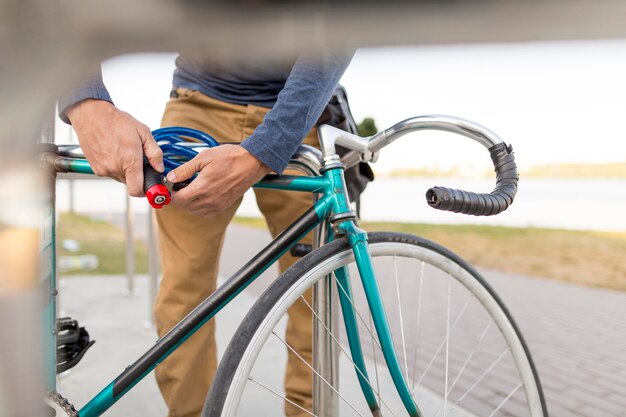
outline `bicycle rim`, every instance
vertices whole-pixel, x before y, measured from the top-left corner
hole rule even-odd
[[[429,241],[412,236],[393,233],[374,233],[369,236],[370,250],[391,328],[397,355],[416,402],[425,417],[454,416],[520,416],[543,417],[547,414],[539,380],[527,348],[515,323],[499,298],[474,269],[449,251]],[[293,266],[265,292],[245,318],[225,354],[208,397],[204,416],[267,415],[283,415],[285,409],[301,415],[316,415],[306,404],[286,398],[283,387],[284,369],[288,352],[297,352],[284,338],[287,309],[296,302],[312,306],[303,295],[319,280],[343,266],[347,266],[353,291],[351,305],[355,310],[370,384],[377,397],[380,413],[385,416],[406,415],[385,365],[366,304],[351,250],[344,241],[337,241],[307,256]],[[364,416],[372,414],[365,402],[357,381],[357,371],[351,358],[341,318],[339,331],[329,337],[334,349],[339,352],[339,383],[331,388],[338,403],[331,414]],[[313,377],[321,378],[297,353],[291,355],[301,361]],[[347,291],[334,281],[334,292]],[[312,321],[319,321],[319,316],[311,312]]]

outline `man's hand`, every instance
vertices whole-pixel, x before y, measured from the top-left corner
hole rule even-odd
[[[230,206],[252,186],[270,172],[270,168],[263,164],[245,149],[238,145],[222,145],[217,147],[205,150],[189,161],[168,174],[167,179],[173,183],[185,181],[198,172],[199,174],[189,186],[173,194],[172,199],[173,203],[193,214],[206,217],[213,217]]]
[[[143,156],[145,155],[153,168],[160,172],[164,171],[162,152],[153,138],[149,128],[135,119],[131,115],[120,110],[107,101],[87,99],[78,103],[68,109],[67,115],[77,134],[81,147],[93,170],[96,175],[109,177],[126,184],[130,196],[143,196]]]

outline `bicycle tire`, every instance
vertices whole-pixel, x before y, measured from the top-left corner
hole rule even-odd
[[[421,376],[418,386],[429,372],[437,375],[425,379],[422,387],[415,388],[418,363],[426,363],[426,359],[417,361],[417,352],[429,351],[431,343],[417,320],[417,331],[424,334],[416,338],[412,377],[415,395],[419,389],[423,398],[433,403],[428,410],[421,409],[425,416],[448,415],[486,416],[490,415],[548,417],[547,408],[537,371],[527,346],[518,327],[501,299],[476,270],[452,252],[431,241],[406,234],[380,232],[369,234],[369,246],[372,257],[375,261],[387,255],[392,256],[398,285],[397,262],[417,261],[421,263],[422,280],[426,279],[424,272],[425,265],[430,265],[447,275],[447,319],[445,372],[451,373],[453,364],[450,343],[460,317],[471,312],[470,321],[479,319],[486,313],[495,323],[499,332],[491,331],[488,324],[450,387],[451,375],[445,375],[444,404],[439,404],[441,396],[429,397],[433,385],[439,385],[439,375],[432,371],[434,363],[441,361],[438,357],[441,345],[429,362],[428,367]],[[251,369],[272,334],[276,335],[274,328],[294,300],[299,300],[301,295],[316,282],[341,266],[353,262],[353,255],[345,239],[340,239],[312,252],[291,267],[266,290],[246,316],[229,345],[220,364],[203,410],[203,417],[234,416],[242,402],[241,395],[250,386],[262,385],[255,379],[255,384],[249,384]],[[500,359],[490,366],[489,385],[484,374],[479,379],[481,384],[494,391],[491,398],[485,399],[485,389],[480,390],[480,395],[474,395],[476,382],[457,404],[450,404],[459,388],[465,389],[469,381],[457,386],[462,373],[471,370],[468,364],[492,353],[476,352],[488,333],[490,350],[492,341],[499,336],[505,346],[505,353],[509,352],[521,382],[511,393],[499,392],[501,385],[507,385],[511,367],[510,363],[498,374],[494,372],[505,363]],[[458,308],[451,305],[451,290],[453,281],[455,291],[466,289],[469,294],[468,300],[451,327],[451,310],[458,312]],[[376,365],[376,383],[379,377],[376,359],[375,338],[371,332],[373,360]],[[404,359],[407,377],[411,380],[406,358],[410,356],[405,350],[397,356]],[[354,410],[356,415],[362,415],[353,404],[349,404],[352,410],[344,406],[341,414]],[[396,416],[396,411],[383,399],[384,406]],[[470,301],[475,301],[478,307],[468,310],[467,306]],[[426,294],[426,287],[421,282],[419,294]],[[262,409],[257,407],[254,415],[262,415]],[[479,368],[481,364],[472,364],[472,369]],[[490,414],[485,411],[486,405],[492,410]],[[398,289],[398,305],[402,295]],[[424,349],[417,346],[424,340]],[[277,392],[278,401],[285,401]],[[402,313],[400,308],[400,326],[402,326]],[[440,320],[434,316],[428,322]],[[467,339],[460,339],[462,347]],[[275,411],[268,411],[269,415],[275,415]],[[466,324],[461,330],[466,333]],[[440,286],[436,282],[432,288]],[[263,400],[263,408],[268,406]]]

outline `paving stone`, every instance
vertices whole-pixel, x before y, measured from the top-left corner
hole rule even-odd
[[[590,417],[581,413],[580,409],[576,410],[571,410],[573,409],[563,407],[559,405],[553,404],[548,404],[548,411],[551,417]]]
[[[598,417],[624,417],[626,414],[624,409],[619,410],[615,411],[610,411],[604,410],[597,404],[592,405],[594,406],[587,405],[581,408],[580,411],[582,415]]]
[[[551,378],[546,377],[541,379],[542,387],[543,385],[544,390],[548,390],[552,392],[559,392],[565,389],[570,386],[569,381],[565,380],[560,380],[555,377],[549,377]]]
[[[575,410],[583,406],[585,404],[579,398],[573,397],[570,395],[565,395],[561,393],[554,393],[544,389],[544,393],[548,406],[553,405],[557,405],[574,410]]]
[[[614,393],[610,393],[606,398],[606,400],[622,406],[626,408],[626,395],[619,395]]]
[[[485,276],[505,302],[522,331],[532,353],[541,378],[552,417],[626,417],[626,310],[626,294],[622,293],[534,278],[521,277],[483,269]],[[132,329],[120,330],[121,325],[129,326],[131,321],[111,323],[106,317],[96,317],[99,312],[106,311],[105,298],[110,296],[119,303],[121,290],[107,289],[97,301],[87,297],[76,299],[69,313],[80,318],[84,317],[85,324],[93,323],[100,333],[93,336],[101,341],[93,347],[95,353],[102,350],[105,335],[123,332],[133,356],[154,342],[153,330],[143,330],[142,325],[148,317],[148,303],[139,310],[146,315],[135,321]],[[240,251],[259,249],[269,240],[265,232],[235,226],[229,229],[221,267],[226,275],[238,268],[246,255]],[[140,384],[137,393],[124,399],[123,407],[106,414],[114,416],[162,415],[163,406],[155,386],[150,377],[147,382]],[[494,382],[482,384],[464,401],[481,410],[491,409],[489,389],[497,392],[510,381],[510,366],[493,369]],[[72,374],[63,378],[63,384],[72,390],[79,403],[106,383],[108,379],[89,382],[90,388],[85,388],[74,378],[85,372],[78,369]],[[468,375],[461,378],[456,390],[463,392],[485,369],[478,360],[468,367]],[[445,362],[438,357],[425,382],[441,387]],[[442,332],[424,333],[419,343],[439,344],[442,339]],[[465,356],[453,352],[449,366],[459,368],[465,360]],[[72,278],[72,288],[84,281],[87,289],[90,278]],[[418,366],[425,366],[435,352],[424,349],[431,354],[425,359],[419,357]],[[484,348],[497,354],[497,345],[487,340]],[[517,403],[513,402],[506,411],[511,415],[518,415]],[[263,283],[254,283],[250,290],[254,294],[260,293]],[[114,377],[118,370],[114,369],[103,373],[108,377]],[[480,321],[480,316],[473,313],[466,319]],[[461,341],[465,332],[462,328],[458,334]],[[235,242],[247,241],[245,248]],[[474,342],[467,340],[467,346],[473,346]],[[76,293],[82,293],[83,289],[75,288]],[[90,361],[88,351],[86,361]]]
[[[606,413],[607,415],[616,416],[620,415],[624,410],[623,406],[607,401],[604,399],[585,391],[578,389],[572,389],[563,393],[563,395],[572,398],[576,398],[584,404],[583,408],[595,409],[599,412]]]

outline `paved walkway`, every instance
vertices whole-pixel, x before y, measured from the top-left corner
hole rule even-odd
[[[540,372],[551,414],[555,417],[584,416],[593,417],[626,416],[626,293],[590,288],[544,280],[516,277],[498,273],[486,272],[488,278],[510,308],[525,335]]]
[[[536,361],[545,390],[552,417],[584,416],[589,417],[626,417],[626,294],[504,274],[492,271],[482,271],[507,304],[520,325]],[[98,341],[79,366],[61,378],[60,384],[64,393],[79,406],[112,379],[128,364],[155,341],[154,330],[146,325],[149,318],[147,280],[144,276],[137,279],[138,295],[124,295],[125,280],[122,276],[93,278],[69,278],[61,281],[61,312],[80,320]],[[268,236],[262,231],[235,226],[229,228],[221,270],[225,276],[235,271],[242,262],[267,242]],[[153,379],[150,375],[127,396],[107,416],[164,416],[165,409]],[[230,305],[218,318],[218,345],[221,352],[256,294],[260,292],[272,274],[271,270],[241,298],[238,305]],[[237,245],[243,238],[248,243],[244,246]]]

